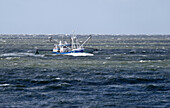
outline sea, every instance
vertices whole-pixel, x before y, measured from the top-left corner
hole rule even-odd
[[[58,35],[54,34],[47,35],[39,34],[35,35],[27,34],[1,34],[0,37],[0,108],[170,108],[170,35],[104,35],[100,34],[92,35],[92,38],[83,47],[98,49],[93,52],[94,56],[77,57],[71,56],[58,56],[51,53],[53,52],[35,54],[35,49],[41,49],[52,50],[55,44],[61,40],[69,41],[71,35],[59,34]],[[76,35],[80,43],[84,42],[90,35]]]

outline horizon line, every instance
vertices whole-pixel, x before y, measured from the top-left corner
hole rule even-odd
[[[1,35],[67,35],[65,36],[70,35],[74,35],[72,34],[77,35],[170,35],[170,33],[164,33],[166,34],[160,33],[155,33],[157,34],[152,33],[148,33],[144,34],[145,33],[133,34],[127,34],[129,33],[125,34],[110,34],[108,33],[109,34],[103,33],[95,33],[97,34],[91,33],[88,34],[80,33],[75,34],[77,33],[66,34],[68,33],[63,34],[65,33],[59,33],[57,34],[53,33],[55,34],[51,33],[47,34],[49,33],[35,33],[37,34],[33,33],[32,34],[30,33],[2,33],[4,34],[0,34]]]

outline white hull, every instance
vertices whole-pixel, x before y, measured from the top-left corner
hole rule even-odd
[[[77,56],[94,56],[94,54],[86,53],[67,53],[69,54],[64,54],[64,55]]]

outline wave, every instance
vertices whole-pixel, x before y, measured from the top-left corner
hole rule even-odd
[[[169,87],[164,84],[160,85],[156,84],[158,85],[154,84],[149,84],[151,85],[147,85],[145,88],[145,90],[150,91],[166,91],[170,90],[170,89],[168,88]]]
[[[6,54],[1,54],[0,57],[44,57],[44,55],[37,55],[33,53],[4,53]]]
[[[11,85],[9,84],[0,84],[0,87],[5,87]]]

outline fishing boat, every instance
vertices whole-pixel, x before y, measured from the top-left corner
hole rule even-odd
[[[95,54],[85,52],[85,48],[83,47],[85,43],[89,41],[91,38],[91,36],[86,39],[80,46],[80,42],[79,44],[78,40],[76,36],[72,36],[70,40],[71,42],[69,45],[66,41],[62,42],[64,41],[59,41],[59,44],[55,44],[55,47],[53,49],[53,53],[59,55],[64,55],[79,56],[92,56]]]
[[[54,48],[52,49],[38,49],[36,48],[35,54],[45,54],[47,56],[62,55],[77,56],[94,56],[93,52],[96,51],[97,51],[97,49],[89,48],[85,48],[84,45],[86,43],[90,40],[92,36],[90,35],[81,45],[80,43],[75,35],[73,35],[72,37],[71,35],[70,42],[69,44],[67,41],[60,40],[62,41],[57,41],[58,44],[54,44]],[[48,41],[51,42],[52,42],[52,40]]]

